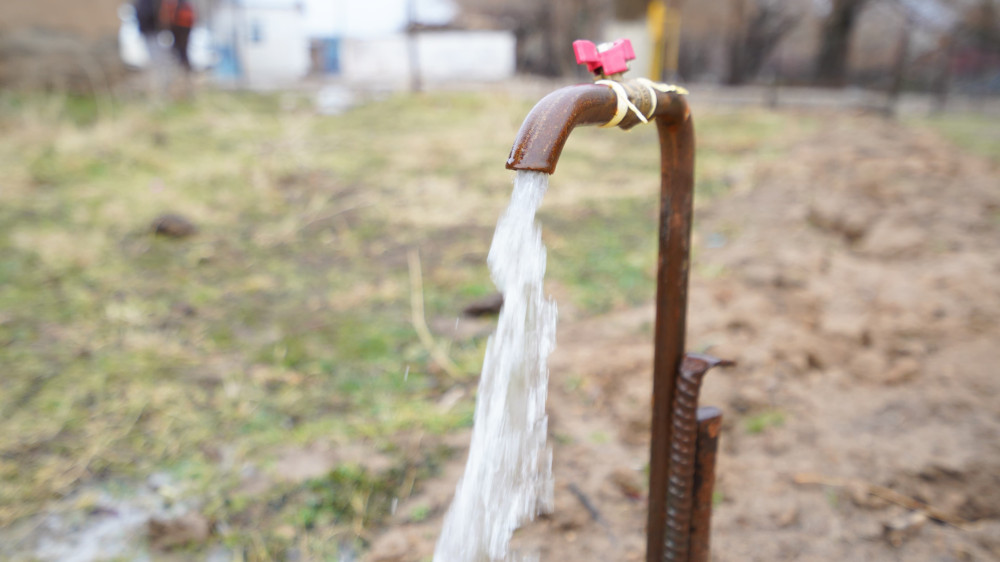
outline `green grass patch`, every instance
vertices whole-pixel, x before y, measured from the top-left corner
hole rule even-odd
[[[747,433],[754,434],[758,434],[763,432],[770,428],[783,426],[785,422],[785,413],[775,410],[770,410],[747,417],[744,421],[744,426]]]
[[[996,125],[995,119],[986,118],[980,114],[955,113],[947,112],[930,117],[912,120],[914,124],[930,127],[961,148],[978,154],[996,162],[1000,162],[1000,131]]]
[[[656,224],[656,193],[649,197],[615,200],[589,204],[575,213],[560,213],[543,209],[540,216],[548,246],[548,277],[569,288],[576,305],[593,313],[605,312],[614,308],[638,304],[651,298],[655,286]]]
[[[724,493],[719,490],[713,490],[712,499],[712,507],[716,508],[720,506],[724,503],[725,499]]]

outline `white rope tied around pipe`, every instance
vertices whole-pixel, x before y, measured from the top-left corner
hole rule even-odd
[[[652,102],[648,114],[644,114],[629,100],[627,92],[620,82],[613,80],[599,80],[594,84],[606,85],[612,88],[616,95],[617,101],[616,113],[608,122],[599,126],[603,128],[614,127],[622,122],[630,109],[642,123],[647,123],[653,115],[657,106],[656,91],[666,93],[675,92],[681,95],[685,95],[689,93],[684,87],[654,82],[646,78],[637,78],[635,81],[649,89]]]

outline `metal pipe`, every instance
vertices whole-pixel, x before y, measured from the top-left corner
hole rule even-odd
[[[507,169],[541,171],[549,174],[553,173],[569,133],[578,125],[602,124],[608,122],[614,116],[616,108],[616,96],[610,87],[594,85],[576,85],[557,90],[549,94],[537,103],[528,115],[519,130],[506,165]]]
[[[605,85],[587,84],[566,87],[552,92],[539,101],[529,113],[518,132],[506,165],[509,170],[529,170],[553,173],[568,136],[576,126],[605,124],[615,116],[618,99],[613,89]],[[650,117],[655,117],[658,125],[664,122],[672,126],[690,120],[688,106],[683,96],[675,92],[657,92],[655,109]],[[624,82],[623,86],[631,99],[641,111],[648,114],[652,102],[645,93],[649,90],[635,82]],[[619,126],[627,130],[641,121],[630,113]]]
[[[650,494],[647,524],[647,562],[662,562],[665,550],[667,475],[670,467],[669,448],[672,441],[672,404],[675,398],[675,375],[679,370],[685,346],[687,295],[689,268],[691,221],[693,198],[694,136],[691,119],[678,124],[670,124],[658,119],[657,124],[661,150],[661,195],[656,314],[654,344],[653,394],[650,465]]]
[[[694,166],[694,129],[688,106],[683,94],[654,90],[655,108],[652,96],[641,96],[642,92],[650,92],[648,86],[633,81],[623,84],[633,104],[649,118],[655,118],[660,144],[661,180],[654,359],[649,501],[646,562],[662,562],[664,554],[672,404],[674,400],[674,379],[681,365],[685,334]],[[612,120],[618,108],[618,96],[610,87],[603,85],[581,85],[560,89],[543,98],[530,112],[518,133],[506,167],[515,170],[532,170],[553,173],[569,133],[578,125],[605,124]],[[641,121],[630,113],[618,126],[628,128]]]
[[[710,522],[714,499],[715,468],[718,451],[719,436],[721,432],[722,414],[718,408],[712,406],[698,407],[697,414],[698,434],[697,439],[693,489],[694,503],[690,532],[690,553],[688,562],[710,562]]]

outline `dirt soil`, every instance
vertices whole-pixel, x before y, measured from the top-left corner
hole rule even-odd
[[[721,406],[725,414],[713,517],[713,561],[776,560],[892,560],[921,561],[1000,560],[1000,325],[1000,173],[997,163],[964,154],[933,135],[888,121],[838,115],[781,161],[763,162],[736,182],[732,193],[697,207],[687,347],[737,361],[738,367],[708,375],[701,403]],[[652,306],[624,310],[582,321],[560,300],[562,322],[558,329],[558,348],[550,362],[550,442],[554,450],[555,510],[517,533],[515,543],[550,560],[644,560],[646,486],[644,472],[648,459]],[[394,520],[375,537],[369,561],[427,561],[466,458],[459,453],[439,478],[399,505]],[[883,489],[887,488],[900,497],[889,502]]]

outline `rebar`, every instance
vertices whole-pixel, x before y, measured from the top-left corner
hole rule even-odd
[[[669,562],[687,562],[690,550],[690,539],[694,505],[694,482],[698,436],[697,401],[704,375],[714,366],[728,363],[705,355],[687,354],[683,359],[676,382],[672,412],[672,437],[670,445],[670,460],[667,479],[668,485],[664,547],[664,561]]]

